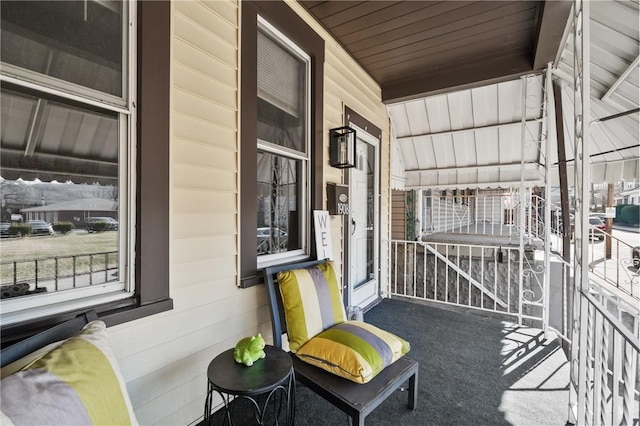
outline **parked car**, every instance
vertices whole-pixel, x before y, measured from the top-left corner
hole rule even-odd
[[[637,246],[632,249],[632,255],[633,265],[636,269],[640,269],[640,246]]]
[[[114,219],[110,217],[89,217],[86,222],[86,228],[88,232],[93,233],[91,232],[105,231],[109,230],[116,231],[118,230],[118,222]],[[95,225],[98,223],[104,223],[104,225]]]
[[[8,223],[2,222],[4,223],[0,223],[0,236],[1,238],[5,238],[10,236],[9,229],[11,225],[12,224]]]
[[[603,220],[596,216],[589,216],[588,221],[589,219],[589,238],[596,238],[600,240],[604,240],[606,233],[606,226]],[[575,229],[575,225],[573,216],[571,218],[571,234],[573,239]]]
[[[589,216],[589,230],[590,236],[603,240],[605,236],[606,226],[603,220],[596,216]]]
[[[265,254],[279,252],[287,248],[288,238],[287,232],[278,228],[261,227],[257,229],[257,240],[258,248],[257,250],[258,254]]]
[[[54,231],[51,224],[41,220],[31,220],[27,222],[31,227],[31,231],[32,235],[53,235]]]

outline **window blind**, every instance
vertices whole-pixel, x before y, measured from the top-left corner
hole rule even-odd
[[[294,117],[299,117],[303,112],[304,99],[305,95],[304,90],[305,63],[273,40],[262,31],[258,31],[257,50],[257,68],[258,96]]]

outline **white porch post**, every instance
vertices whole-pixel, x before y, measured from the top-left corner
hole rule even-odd
[[[551,193],[549,180],[550,172],[550,156],[552,141],[555,143],[555,119],[554,106],[553,88],[551,64],[550,62],[547,67],[545,78],[545,103],[544,107],[545,115],[545,119],[543,123],[545,142],[544,149],[545,167],[544,176],[545,174],[544,217],[544,265],[543,298],[543,328],[546,339],[548,336],[549,323],[550,291],[550,279],[551,275],[550,266],[551,244]]]
[[[589,310],[588,303],[582,303],[581,291],[588,291],[588,212],[590,173],[589,148],[590,76],[590,64],[589,1],[574,0],[574,111],[575,187],[575,236],[574,261],[572,343],[571,347],[570,394],[569,421],[574,424],[590,423],[591,414],[589,409],[590,403],[588,356],[589,346],[587,341],[589,329]]]
[[[521,145],[520,159],[522,171],[520,175],[519,200],[520,198],[520,216],[518,221],[519,229],[519,259],[518,282],[519,287],[518,296],[518,323],[522,326],[523,316],[523,306],[524,250],[524,239],[527,226],[527,222],[525,213],[526,203],[526,198],[527,190],[525,186],[525,154],[526,132],[526,106],[528,82],[528,76],[521,77],[522,87],[521,125],[521,136],[520,147]],[[530,197],[528,201],[530,202]]]

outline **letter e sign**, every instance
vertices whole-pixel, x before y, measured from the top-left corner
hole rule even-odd
[[[314,210],[315,239],[316,243],[317,259],[319,260],[326,259],[333,260],[333,254],[331,242],[331,237],[328,211],[322,210]]]

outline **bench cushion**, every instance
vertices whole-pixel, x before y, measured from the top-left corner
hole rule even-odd
[[[410,350],[409,343],[395,335],[380,329],[370,324],[358,321],[347,321],[333,326],[312,338],[297,350],[296,355],[302,360],[357,383],[367,383],[386,367],[396,361]]]
[[[127,392],[125,383],[120,373],[116,358],[109,344],[104,321],[93,321],[86,325],[79,335],[70,339],[28,364],[21,370],[2,379],[0,387],[0,405],[3,423],[49,425],[67,424],[98,425],[133,425],[137,423]]]
[[[287,326],[287,333],[290,351],[295,352],[313,336],[334,325],[345,321],[346,317],[339,286],[332,262],[327,263],[303,269],[296,269],[279,272],[277,276],[282,299]]]

